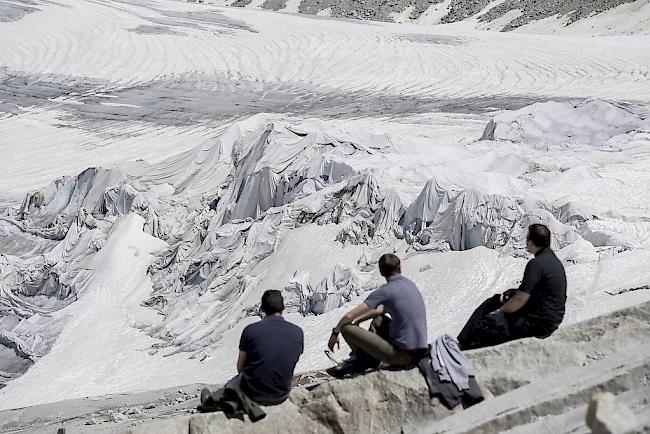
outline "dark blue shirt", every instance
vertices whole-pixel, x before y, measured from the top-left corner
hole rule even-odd
[[[376,308],[380,305],[384,305],[384,311],[390,314],[391,320],[389,327],[389,341],[398,348],[405,350],[421,349],[428,347],[427,333],[426,308],[420,291],[413,282],[400,274],[390,276],[387,283],[371,293],[364,303],[372,308]]]
[[[294,369],[304,348],[304,336],[301,328],[284,320],[281,316],[272,315],[259,322],[249,325],[243,330],[240,341],[239,349],[247,353],[246,360],[241,372],[241,388],[252,400],[268,401],[281,400],[291,391]]]

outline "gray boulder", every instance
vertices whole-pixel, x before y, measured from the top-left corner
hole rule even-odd
[[[595,394],[590,401],[586,418],[586,423],[594,434],[626,434],[636,432],[637,424],[635,417],[631,410],[625,405],[617,400],[613,394],[608,392]]]
[[[438,420],[454,413],[442,405],[436,398],[430,399],[423,379],[417,370],[403,371],[379,371],[351,380],[337,380],[326,383],[310,391],[305,389],[295,389],[288,400],[282,405],[264,408],[268,417],[254,424],[236,419],[227,419],[223,413],[214,413],[186,418],[169,420],[169,426],[159,422],[154,425],[142,425],[125,432],[140,434],[162,432],[203,434],[214,433],[227,433],[231,434],[261,432],[266,434],[303,433],[388,433],[404,431],[411,432],[427,421]]]

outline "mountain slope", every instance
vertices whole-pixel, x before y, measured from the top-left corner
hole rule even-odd
[[[519,31],[535,33],[634,34],[650,34],[650,2],[646,0],[602,0],[596,1],[580,0],[558,1],[508,0],[401,0],[395,1],[379,0],[222,0],[205,2],[226,6],[256,8],[278,11],[356,19],[435,24],[457,23],[465,21],[481,29],[504,31]]]

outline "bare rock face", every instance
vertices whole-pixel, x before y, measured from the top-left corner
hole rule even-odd
[[[600,0],[596,1],[574,0],[561,1],[509,0],[494,2],[486,0],[341,0],[299,0],[298,11],[303,14],[315,15],[326,11],[330,16],[366,20],[395,21],[398,16],[412,20],[419,20],[431,8],[444,10],[439,23],[452,23],[466,20],[472,17],[477,18],[479,22],[486,23],[507,20],[501,24],[501,31],[510,31],[532,22],[553,17],[560,17],[567,25],[588,17],[594,16],[624,4],[632,3],[636,0]],[[266,0],[262,2],[254,2],[250,0],[211,0],[210,3],[222,4],[234,7],[248,7],[279,11],[287,9],[287,0]],[[513,12],[518,12],[512,18],[506,17]],[[186,0],[190,2],[200,2],[204,0]]]
[[[175,433],[391,433],[452,433],[505,432],[523,434],[543,432],[564,433],[589,432],[584,418],[588,411],[586,403],[596,394],[606,390],[616,395],[615,402],[608,394],[595,400],[588,422],[595,433],[650,432],[650,384],[647,379],[650,368],[650,301],[584,322],[561,328],[547,339],[530,338],[467,352],[473,363],[486,401],[467,409],[450,411],[435,398],[431,399],[419,370],[397,371],[381,370],[351,379],[329,381],[315,386],[294,388],[289,399],[280,405],[265,408],[268,417],[256,423],[227,418],[222,413],[191,414],[198,401],[195,397],[202,387],[219,387],[215,385],[188,385],[179,390],[161,390],[107,397],[103,400],[88,398],[0,412],[0,431],[16,432],[63,425],[72,432]],[[635,419],[636,424],[622,425]]]
[[[217,433],[267,433],[271,434],[298,433],[342,433],[371,432],[376,433],[411,432],[427,421],[439,420],[454,413],[442,405],[436,398],[430,399],[423,379],[417,370],[403,371],[379,371],[351,380],[337,380],[321,385],[313,390],[297,389],[292,392],[289,400],[278,406],[265,407],[266,418],[254,424],[236,419],[227,419],[223,413],[215,413],[184,418],[169,420],[169,427],[163,423],[142,425],[131,429],[128,433],[141,433],[165,432],[202,434]]]
[[[622,403],[618,401],[612,393],[606,392],[594,395],[591,400],[588,409],[586,419],[587,424],[594,434],[624,434],[636,432],[637,424],[635,417],[631,410]]]
[[[524,432],[540,432],[541,427],[534,424],[550,421],[563,428],[553,432],[572,432],[572,415],[579,415],[577,431],[584,432],[585,401],[601,390],[609,390],[626,398],[631,410],[608,394],[599,395],[590,408],[588,422],[594,433],[627,433],[648,425],[641,415],[647,412],[647,400],[635,398],[647,396],[647,374],[650,363],[650,303],[640,305],[561,329],[548,339],[524,339],[493,347],[470,351],[466,354],[473,361],[486,401],[465,410],[449,411],[435,398],[431,399],[421,374],[415,369],[407,371],[378,371],[351,379],[330,381],[311,389],[295,388],[286,402],[278,406],[265,408],[268,417],[257,423],[228,419],[221,413],[193,416],[169,420],[170,425],[139,425],[126,432],[141,433],[157,432],[200,433],[357,433],[425,433]]]

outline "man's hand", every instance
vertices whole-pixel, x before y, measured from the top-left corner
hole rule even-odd
[[[332,333],[329,340],[328,345],[329,350],[333,352],[334,348],[335,345],[340,349],[338,334]]]
[[[516,292],[518,290],[514,289],[509,289],[507,290],[501,294],[500,299],[501,304],[504,304],[508,302],[513,296]]]
[[[333,330],[339,332],[345,325],[352,324],[355,320],[360,321],[365,321],[365,314],[369,312],[374,310],[364,303],[362,303],[353,309],[343,316],[336,326]],[[339,345],[338,333],[333,333],[330,338],[328,345],[329,349],[333,352],[334,345]],[[371,316],[367,318],[371,318]]]

